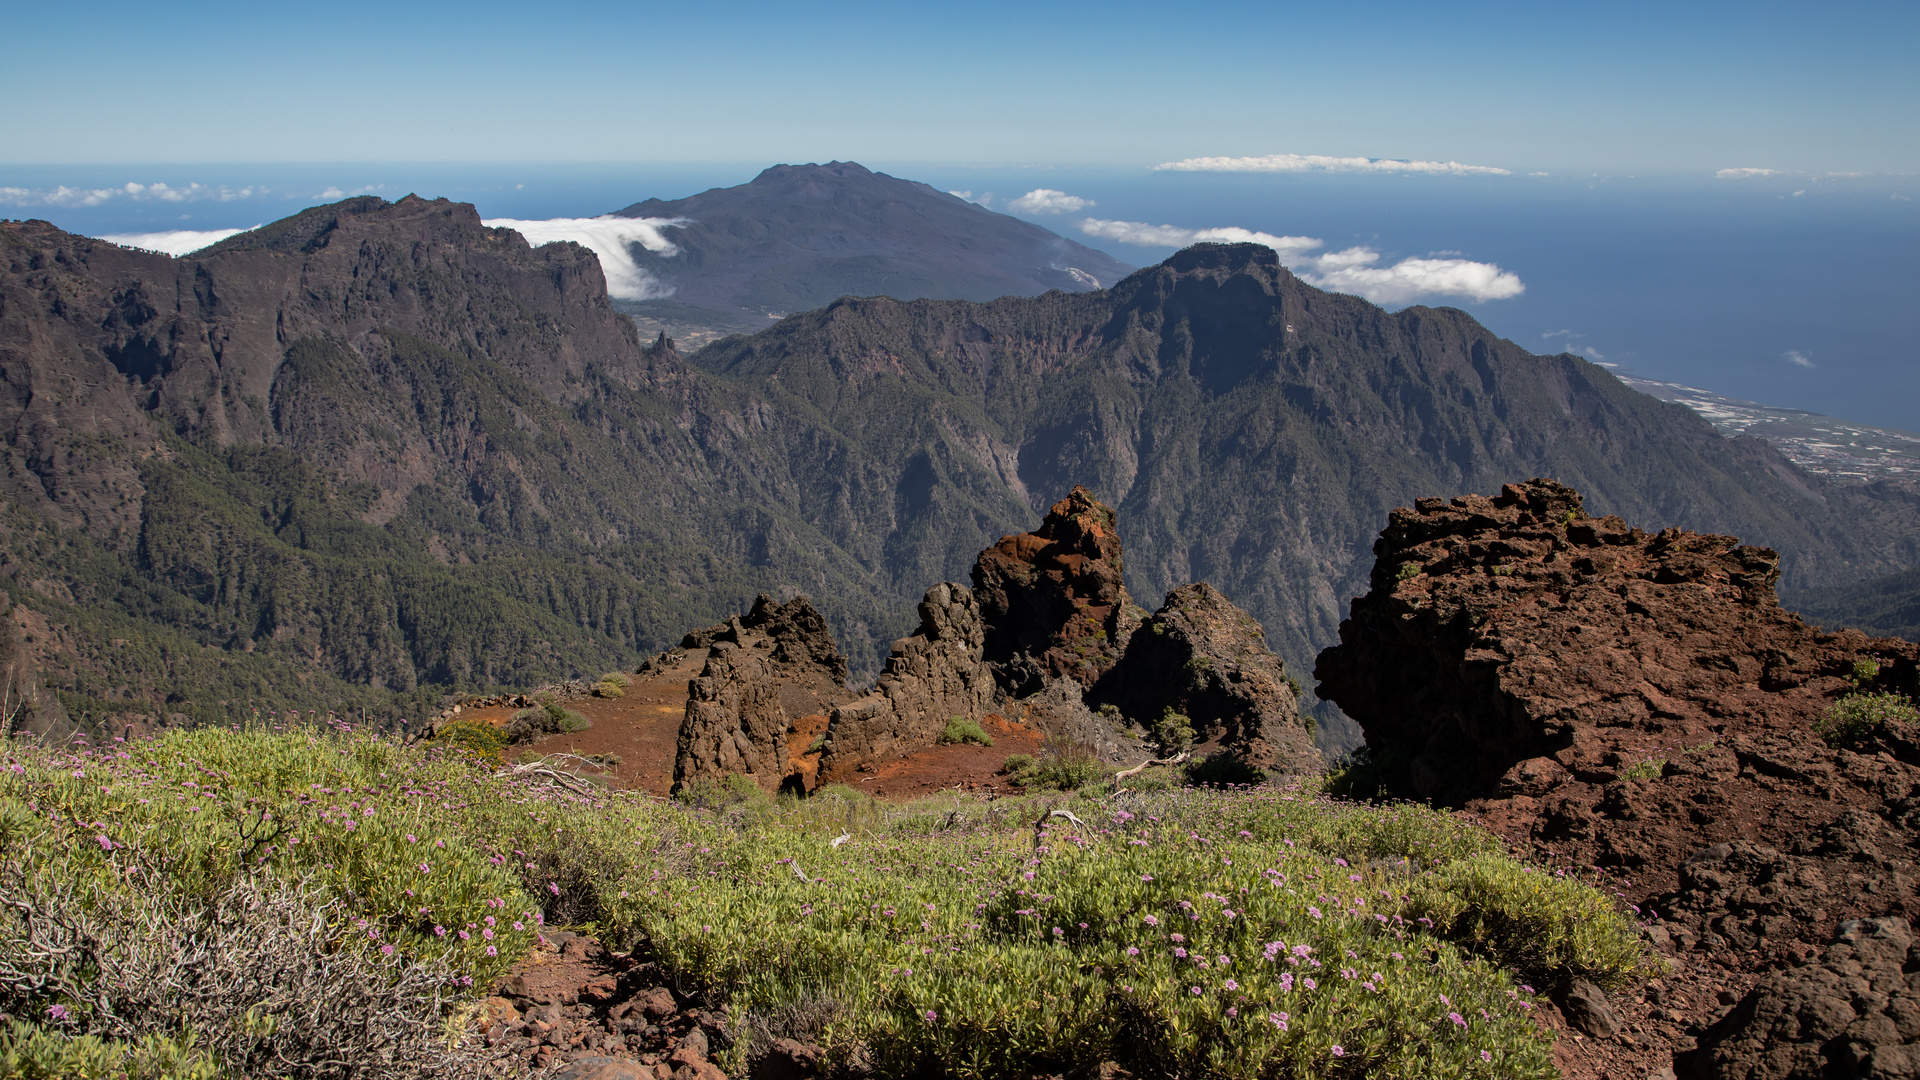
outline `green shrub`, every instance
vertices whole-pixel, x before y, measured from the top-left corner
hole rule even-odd
[[[507,733],[511,742],[533,741],[552,733],[577,733],[588,729],[592,724],[581,713],[566,708],[557,701],[549,700],[543,703],[514,714],[507,728]]]
[[[747,1035],[716,1057],[729,1070],[744,1065],[750,1044],[804,1030],[824,1049],[829,1069],[853,1066],[879,1076],[924,1072],[988,1078],[1077,1073],[1111,1060],[1137,1072],[1261,1080],[1272,1077],[1551,1077],[1550,1036],[1527,1015],[1532,1005],[1506,974],[1404,917],[1405,872],[1324,855],[1316,845],[1411,842],[1422,853],[1453,844],[1463,828],[1433,811],[1386,812],[1340,806],[1290,793],[1209,793],[1188,789],[1138,798],[1122,809],[1058,795],[888,808],[877,826],[836,848],[825,834],[791,832],[777,812],[761,829],[697,838],[692,873],[621,903],[615,921],[631,920],[657,947],[658,961],[691,991],[721,999]]]
[[[1650,758],[1634,763],[1620,774],[1620,779],[1630,781],[1654,780],[1661,777],[1666,763],[1666,758]]]
[[[976,720],[955,716],[949,720],[938,739],[940,744],[952,744],[971,743],[986,747],[994,746],[993,739],[985,732]]]
[[[177,1039],[152,1034],[133,1041],[106,1040],[90,1035],[70,1035],[16,1020],[0,1030],[0,1080],[220,1080],[221,1071],[213,1061],[194,1051],[192,1033]]]
[[[1012,755],[1003,763],[1002,772],[1019,787],[1073,791],[1102,779],[1112,772],[1089,747],[1070,745],[1046,748],[1037,758],[1026,755]]]
[[[609,683],[624,689],[631,685],[631,678],[622,672],[614,671],[603,675],[598,682]]]
[[[1186,751],[1192,747],[1194,739],[1194,731],[1189,717],[1168,706],[1152,728],[1152,737],[1165,754],[1174,754]]]
[[[593,686],[593,692],[595,696],[605,699],[613,700],[623,698],[626,690],[622,684],[603,680]]]
[[[497,766],[504,763],[504,751],[509,742],[507,732],[482,721],[471,719],[458,719],[441,726],[430,741],[430,745],[443,747],[471,756],[491,765]]]
[[[768,802],[770,798],[751,777],[741,774],[728,774],[720,777],[699,777],[681,786],[674,794],[675,800],[686,806],[709,810],[721,810],[746,804]]]
[[[1890,721],[1908,724],[1920,723],[1920,712],[1906,695],[1888,692],[1878,693],[1856,691],[1840,697],[1815,725],[1815,730],[1829,746],[1836,748],[1857,746]]]
[[[1395,575],[1397,581],[1404,581],[1421,574],[1425,568],[1422,563],[1415,561],[1408,561],[1401,564],[1396,568]]]
[[[1491,853],[1453,862],[1418,877],[1411,890],[1408,915],[1431,925],[1435,932],[1518,974],[1522,980],[1540,986],[1559,986],[1579,977],[1613,990],[1651,973],[1651,963],[1639,939],[1638,926],[1597,889]]]
[[[1161,766],[1150,766],[1141,772],[1122,781],[1117,781],[1117,786],[1133,792],[1149,793],[1166,791],[1179,786],[1185,779],[1185,772],[1174,767]]]
[[[1188,782],[1197,785],[1218,787],[1251,786],[1263,783],[1268,777],[1267,771],[1251,765],[1233,754],[1217,753],[1194,759],[1186,764],[1184,772]]]

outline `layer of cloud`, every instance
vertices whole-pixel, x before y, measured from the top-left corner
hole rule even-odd
[[[211,245],[227,238],[251,230],[233,228],[210,230],[176,230],[146,233],[105,235],[97,238],[116,244],[178,257]]]
[[[1526,287],[1518,276],[1493,264],[1458,258],[1407,258],[1391,265],[1380,265],[1381,255],[1371,248],[1358,246],[1317,255],[1312,253],[1325,246],[1323,240],[1302,236],[1282,236],[1235,227],[1187,229],[1174,226],[1087,218],[1080,223],[1081,231],[1089,236],[1145,246],[1181,247],[1200,242],[1233,242],[1261,244],[1275,249],[1284,264],[1303,280],[1319,288],[1359,295],[1380,304],[1405,304],[1432,297],[1451,296],[1478,302],[1520,296]]]
[[[1288,154],[1246,157],[1197,157],[1153,166],[1155,170],[1170,171],[1412,173],[1457,175],[1511,175],[1509,170],[1496,167],[1464,164],[1454,161],[1432,161]]]
[[[659,299],[671,295],[673,287],[658,280],[637,264],[630,249],[635,245],[664,256],[676,256],[680,249],[662,234],[661,229],[689,224],[689,219],[627,218],[611,216],[591,218],[568,218],[543,220],[487,219],[482,223],[489,227],[502,227],[517,230],[535,247],[562,241],[575,241],[597,254],[612,297],[633,300]]]
[[[1050,214],[1075,213],[1097,204],[1091,200],[1069,195],[1062,191],[1040,187],[1010,201],[1007,208],[1016,212],[1032,214]]]
[[[1324,241],[1306,236],[1281,236],[1235,227],[1189,229],[1168,225],[1153,225],[1145,223],[1087,218],[1078,223],[1082,232],[1090,236],[1143,246],[1182,247],[1201,242],[1246,243],[1263,244],[1281,253],[1283,260],[1323,246]]]
[[[1726,168],[1718,170],[1715,174],[1715,178],[1721,180],[1734,180],[1756,178],[1772,176],[1777,174],[1777,170],[1766,168],[1740,167],[1742,168]]]
[[[948,194],[982,206],[990,206],[996,195],[991,192],[986,192],[977,197],[970,190],[966,191],[950,190]]]
[[[251,198],[268,193],[265,187],[247,186],[238,188],[208,186],[196,182],[183,186],[171,186],[165,183],[143,184],[131,181],[116,187],[91,188],[60,186],[41,189],[14,187],[0,187],[0,205],[14,206],[91,207],[113,201],[158,202],[179,203],[208,200],[226,202]]]
[[[1789,363],[1798,367],[1810,369],[1817,366],[1809,356],[1798,350],[1788,350],[1782,354],[1782,359]]]

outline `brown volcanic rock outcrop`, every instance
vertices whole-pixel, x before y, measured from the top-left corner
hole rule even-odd
[[[1313,744],[1310,721],[1303,723],[1296,696],[1281,659],[1268,649],[1261,624],[1207,583],[1195,583],[1171,591],[1162,607],[1130,636],[1123,656],[1091,696],[1097,702],[1114,704],[1126,715],[1149,723],[1169,708],[1189,716],[1200,752],[1224,751],[1262,769],[1295,774],[1318,771],[1323,761]]]
[[[804,596],[779,605],[762,593],[749,615],[687,634],[682,647],[709,650],[700,675],[689,682],[687,705],[678,735],[673,781],[675,791],[698,779],[743,774],[768,791],[791,784],[804,789],[816,763],[797,759],[790,740],[796,720],[822,714],[846,696],[845,663],[820,614]]]
[[[1490,498],[1424,499],[1395,513],[1376,546],[1372,593],[1354,602],[1340,645],[1320,655],[1320,690],[1360,722],[1391,789],[1464,807],[1513,842],[1559,862],[1616,873],[1622,896],[1658,915],[1652,939],[1681,960],[1680,978],[1739,994],[1766,970],[1806,969],[1753,992],[1681,1062],[1684,1076],[1827,1076],[1802,1067],[1843,1033],[1858,1044],[1847,1064],[1900,1057],[1907,1028],[1871,1019],[1892,1006],[1855,997],[1860,1016],[1789,1020],[1765,999],[1785,993],[1839,1001],[1840,987],[1867,980],[1851,945],[1814,960],[1842,920],[1920,917],[1915,841],[1920,820],[1920,730],[1891,721],[1848,748],[1830,748],[1814,730],[1837,698],[1856,689],[1914,695],[1920,644],[1812,628],[1776,603],[1777,556],[1727,537],[1668,530],[1650,536],[1615,518],[1586,518],[1578,493],[1551,480],[1533,480]],[[1796,1023],[1811,1043],[1780,1054],[1760,1052]]]
[[[1777,555],[1727,537],[1668,530],[1650,536],[1613,517],[1586,518],[1578,492],[1550,480],[1535,480],[1490,498],[1421,499],[1415,508],[1396,510],[1377,544],[1372,593],[1355,601],[1339,645],[1320,654],[1320,690],[1358,720],[1378,758],[1404,763],[1395,780],[1405,793],[1474,809],[1510,831],[1583,854],[1581,861],[1629,868],[1671,887],[1679,861],[1710,844],[1741,839],[1789,847],[1863,801],[1879,810],[1886,794],[1908,795],[1906,763],[1829,749],[1813,731],[1816,722],[1851,683],[1856,660],[1880,657],[1875,689],[1913,692],[1920,645],[1854,633],[1823,634],[1777,604]]]
[[[866,763],[933,745],[949,720],[956,717],[977,720],[985,716],[993,699],[993,675],[981,658],[986,629],[975,595],[962,584],[943,583],[928,590],[918,608],[922,624],[913,635],[895,642],[885,668],[871,693],[834,709],[818,774],[825,781],[844,779]]]
[[[1123,584],[1123,561],[1114,512],[1084,487],[1075,486],[1067,498],[1053,505],[1042,524],[1034,532],[1005,536],[980,554],[972,571],[973,586],[986,627],[983,656],[1000,669],[1002,684],[1017,696],[1037,692],[1046,680],[1065,677],[1091,687],[1118,660],[1126,640],[1141,618]]]
[[[1260,624],[1206,583],[1174,589],[1160,612],[1147,622],[1122,585],[1122,553],[1113,510],[1077,485],[1034,532],[1007,536],[980,553],[972,574],[975,590],[951,582],[931,589],[920,606],[922,625],[914,635],[898,641],[874,692],[835,710],[820,776],[841,779],[865,764],[932,745],[951,718],[980,719],[996,705],[1042,731],[1055,743],[1083,746],[1112,761],[1132,757],[1136,750],[1119,726],[1089,706],[1110,705],[1149,728],[1168,707],[1189,715],[1203,751],[1223,751],[1261,768],[1293,773],[1317,771],[1321,762],[1280,659],[1267,648]]]
[[[783,604],[777,603],[769,594],[760,593],[748,615],[690,632],[683,637],[681,648],[709,648],[717,640],[733,640],[740,630],[760,631],[770,642],[770,660],[793,670],[817,669],[817,674],[843,686],[849,674],[849,664],[839,649],[824,618],[807,597],[796,597]]]
[[[1905,921],[1896,919],[1865,919],[1844,924],[1823,963],[1771,976],[1700,1037],[1698,1048],[1677,1058],[1676,1071],[1683,1080],[1736,1077],[1770,1080],[1825,1080],[1830,1077],[1902,1078],[1920,1075],[1920,974],[1920,952]]]

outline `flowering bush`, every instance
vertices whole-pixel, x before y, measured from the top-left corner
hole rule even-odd
[[[145,910],[209,941],[238,896],[266,897],[290,956],[359,976],[394,1013],[390,1031],[427,1033],[498,981],[546,922],[585,925],[613,946],[639,945],[684,988],[725,1009],[732,1042],[715,1050],[730,1071],[745,1069],[751,1048],[781,1037],[808,1038],[842,1066],[987,1077],[1070,1071],[1111,1059],[1154,1074],[1263,1078],[1275,1076],[1550,1077],[1548,1034],[1528,1019],[1533,983],[1579,974],[1616,985],[1639,969],[1635,927],[1592,887],[1525,871],[1487,832],[1425,807],[1345,804],[1299,790],[1042,793],[990,801],[950,796],[890,807],[842,787],[802,800],[756,796],[703,808],[481,767],[473,757],[347,733],[200,730],[97,751],[16,750],[0,767],[0,862],[19,871],[0,883],[0,898],[47,905],[34,882],[78,882],[62,903],[102,941],[164,940],[172,933],[131,933],[107,914]],[[122,1041],[178,1028],[182,1010],[220,997],[150,949],[115,970],[176,972],[119,981],[184,988],[165,995],[81,993],[84,976],[35,961],[29,919],[0,934],[0,985],[9,1011],[64,1034]],[[269,1030],[284,1039],[313,1026],[291,1005],[262,1013],[206,1007],[205,1047],[227,1071],[258,1071],[243,1048]]]
[[[935,1060],[957,1075],[1021,1075],[1117,1060],[1151,1072],[1219,1076],[1553,1076],[1545,1033],[1527,1018],[1531,996],[1507,973],[1411,914],[1411,888],[1429,865],[1504,858],[1489,835],[1413,806],[1371,810],[1291,794],[1184,792],[1107,804],[1077,803],[1073,818],[1051,815],[1035,800],[901,809],[883,826],[836,846],[824,831],[698,829],[698,819],[657,840],[659,857],[682,856],[684,868],[643,870],[611,903],[611,920],[646,936],[660,962],[729,1004],[735,1021],[755,1030],[802,998],[827,1006],[831,1021],[809,1035],[846,1062],[864,1061],[885,1074]],[[1586,885],[1570,885],[1599,939],[1635,951],[1635,927]]]

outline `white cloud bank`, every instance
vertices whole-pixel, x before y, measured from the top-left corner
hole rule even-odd
[[[662,234],[661,229],[690,224],[690,219],[626,218],[611,215],[593,218],[568,218],[543,220],[489,219],[482,221],[487,227],[503,227],[517,230],[535,247],[561,241],[575,241],[597,254],[612,297],[631,300],[659,299],[671,295],[673,288],[652,276],[637,264],[630,249],[634,244],[666,257],[677,255],[680,249]]]
[[[1778,171],[1768,168],[1741,167],[1720,169],[1715,174],[1715,178],[1721,180],[1734,180],[1766,177],[1776,175]]]
[[[1095,205],[1094,201],[1070,195],[1055,189],[1040,188],[1031,191],[1010,201],[1007,208],[1016,212],[1035,214],[1050,214],[1075,213]]]
[[[214,187],[194,182],[180,188],[163,183],[144,184],[129,182],[117,187],[95,188],[79,188],[62,185],[44,189],[32,189],[17,187],[0,187],[0,205],[19,206],[91,207],[117,200],[179,203],[210,200],[228,202],[267,194],[267,188],[254,186],[231,188],[224,186]]]
[[[1470,165],[1452,161],[1445,162],[1317,155],[1276,154],[1250,157],[1197,157],[1153,166],[1158,171],[1287,172],[1413,173],[1455,175],[1511,175],[1509,170],[1490,166]]]
[[[1234,227],[1200,229],[1088,218],[1079,223],[1082,232],[1090,236],[1145,246],[1181,247],[1200,242],[1235,242],[1263,244],[1277,251],[1283,264],[1303,280],[1319,288],[1359,295],[1380,304],[1404,304],[1435,296],[1458,296],[1476,302],[1511,298],[1525,291],[1521,278],[1492,264],[1457,258],[1407,258],[1389,266],[1379,265],[1381,254],[1370,248],[1358,246],[1317,255],[1311,253],[1325,245],[1321,239],[1301,236],[1281,236]]]
[[[1810,369],[1817,366],[1809,356],[1798,350],[1788,350],[1782,354],[1782,359],[1789,363],[1798,367]]]
[[[252,230],[234,228],[210,230],[176,230],[147,233],[103,235],[98,239],[128,247],[180,257],[235,235]]]

